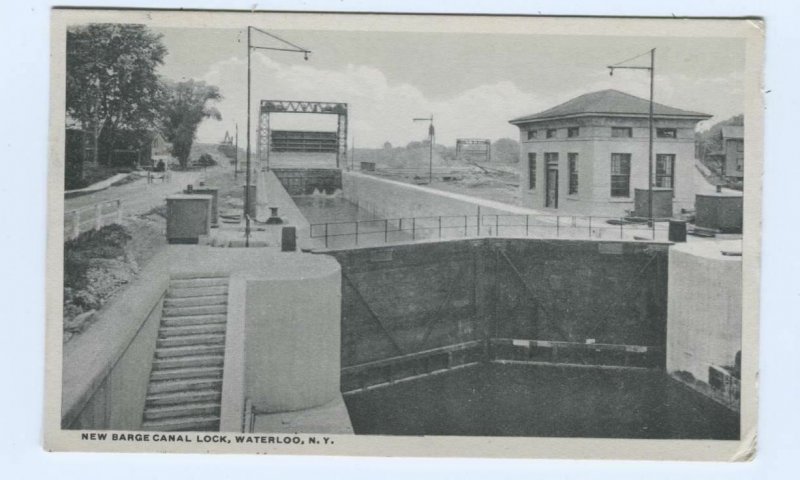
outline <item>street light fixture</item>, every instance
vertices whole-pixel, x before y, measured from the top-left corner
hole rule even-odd
[[[425,121],[429,122],[429,139],[430,143],[429,148],[429,184],[432,184],[432,168],[433,148],[435,136],[434,119],[433,113],[430,117],[424,118],[415,118],[411,121],[416,122],[421,121]]]
[[[307,62],[311,51],[303,48],[277,36],[253,26],[247,26],[247,113],[246,154],[246,176],[245,197],[243,210],[245,222],[245,246],[249,248],[250,226],[250,219],[248,213],[250,201],[251,167],[251,151],[250,147],[251,121],[251,52],[254,50],[269,50],[302,53]],[[283,48],[273,47],[253,46],[251,40],[251,34],[252,30],[277,40],[288,46]]]
[[[650,66],[623,66],[621,64],[640,57],[646,54],[642,54],[614,65],[608,66],[610,76],[613,76],[614,70],[619,69],[644,70],[649,71],[650,81],[649,114],[649,132],[648,175],[648,193],[649,225],[653,230],[652,235],[655,236],[654,227],[653,202],[653,116],[654,76],[654,71],[655,47],[648,52],[650,56]]]

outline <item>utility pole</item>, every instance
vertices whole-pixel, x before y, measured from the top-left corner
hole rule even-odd
[[[237,179],[238,177],[238,123],[239,122],[235,123],[235,153],[234,164],[235,168],[234,173],[234,178]]]
[[[413,121],[429,121],[429,138],[430,142],[429,147],[429,184],[432,184],[432,169],[433,147],[435,139],[434,117],[432,113],[431,116],[427,118],[414,118]]]
[[[653,164],[654,110],[654,91],[655,47],[650,51],[614,65],[608,66],[610,75],[613,77],[614,69],[648,70],[650,79],[649,100],[649,113],[648,117],[649,123],[648,167],[648,201],[649,217],[648,224],[653,230],[652,235],[655,236],[654,225],[653,202]],[[650,56],[650,66],[625,66],[619,65],[643,56],[648,53]]]
[[[247,26],[247,125],[246,140],[247,144],[246,149],[246,179],[244,208],[245,228],[245,246],[249,248],[250,226],[250,219],[248,215],[248,209],[250,202],[251,168],[251,151],[250,147],[251,143],[250,139],[251,127],[251,55],[253,50],[268,50],[292,52],[303,53],[306,62],[311,51],[298,46],[273,34],[252,26]],[[260,46],[253,46],[251,40],[251,31],[253,30],[279,41],[289,46],[286,48],[268,47]]]

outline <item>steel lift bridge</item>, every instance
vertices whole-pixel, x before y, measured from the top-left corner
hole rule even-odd
[[[299,152],[336,153],[336,168],[340,168],[347,163],[348,103],[281,100],[261,100],[260,111],[257,148],[259,161],[269,171],[270,167],[270,152]],[[274,113],[296,113],[337,115],[337,132],[323,132],[276,130],[270,130],[270,115]]]

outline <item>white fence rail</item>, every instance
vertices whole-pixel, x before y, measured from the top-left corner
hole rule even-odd
[[[64,217],[64,236],[65,240],[70,240],[74,239],[84,232],[91,230],[98,230],[104,226],[112,224],[119,224],[122,220],[123,209],[121,199],[106,201],[96,204],[65,212]]]

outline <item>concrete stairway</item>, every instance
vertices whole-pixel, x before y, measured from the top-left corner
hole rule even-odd
[[[228,279],[223,277],[172,279],[165,299],[143,416],[142,429],[158,431],[218,431],[221,399],[228,292]]]

